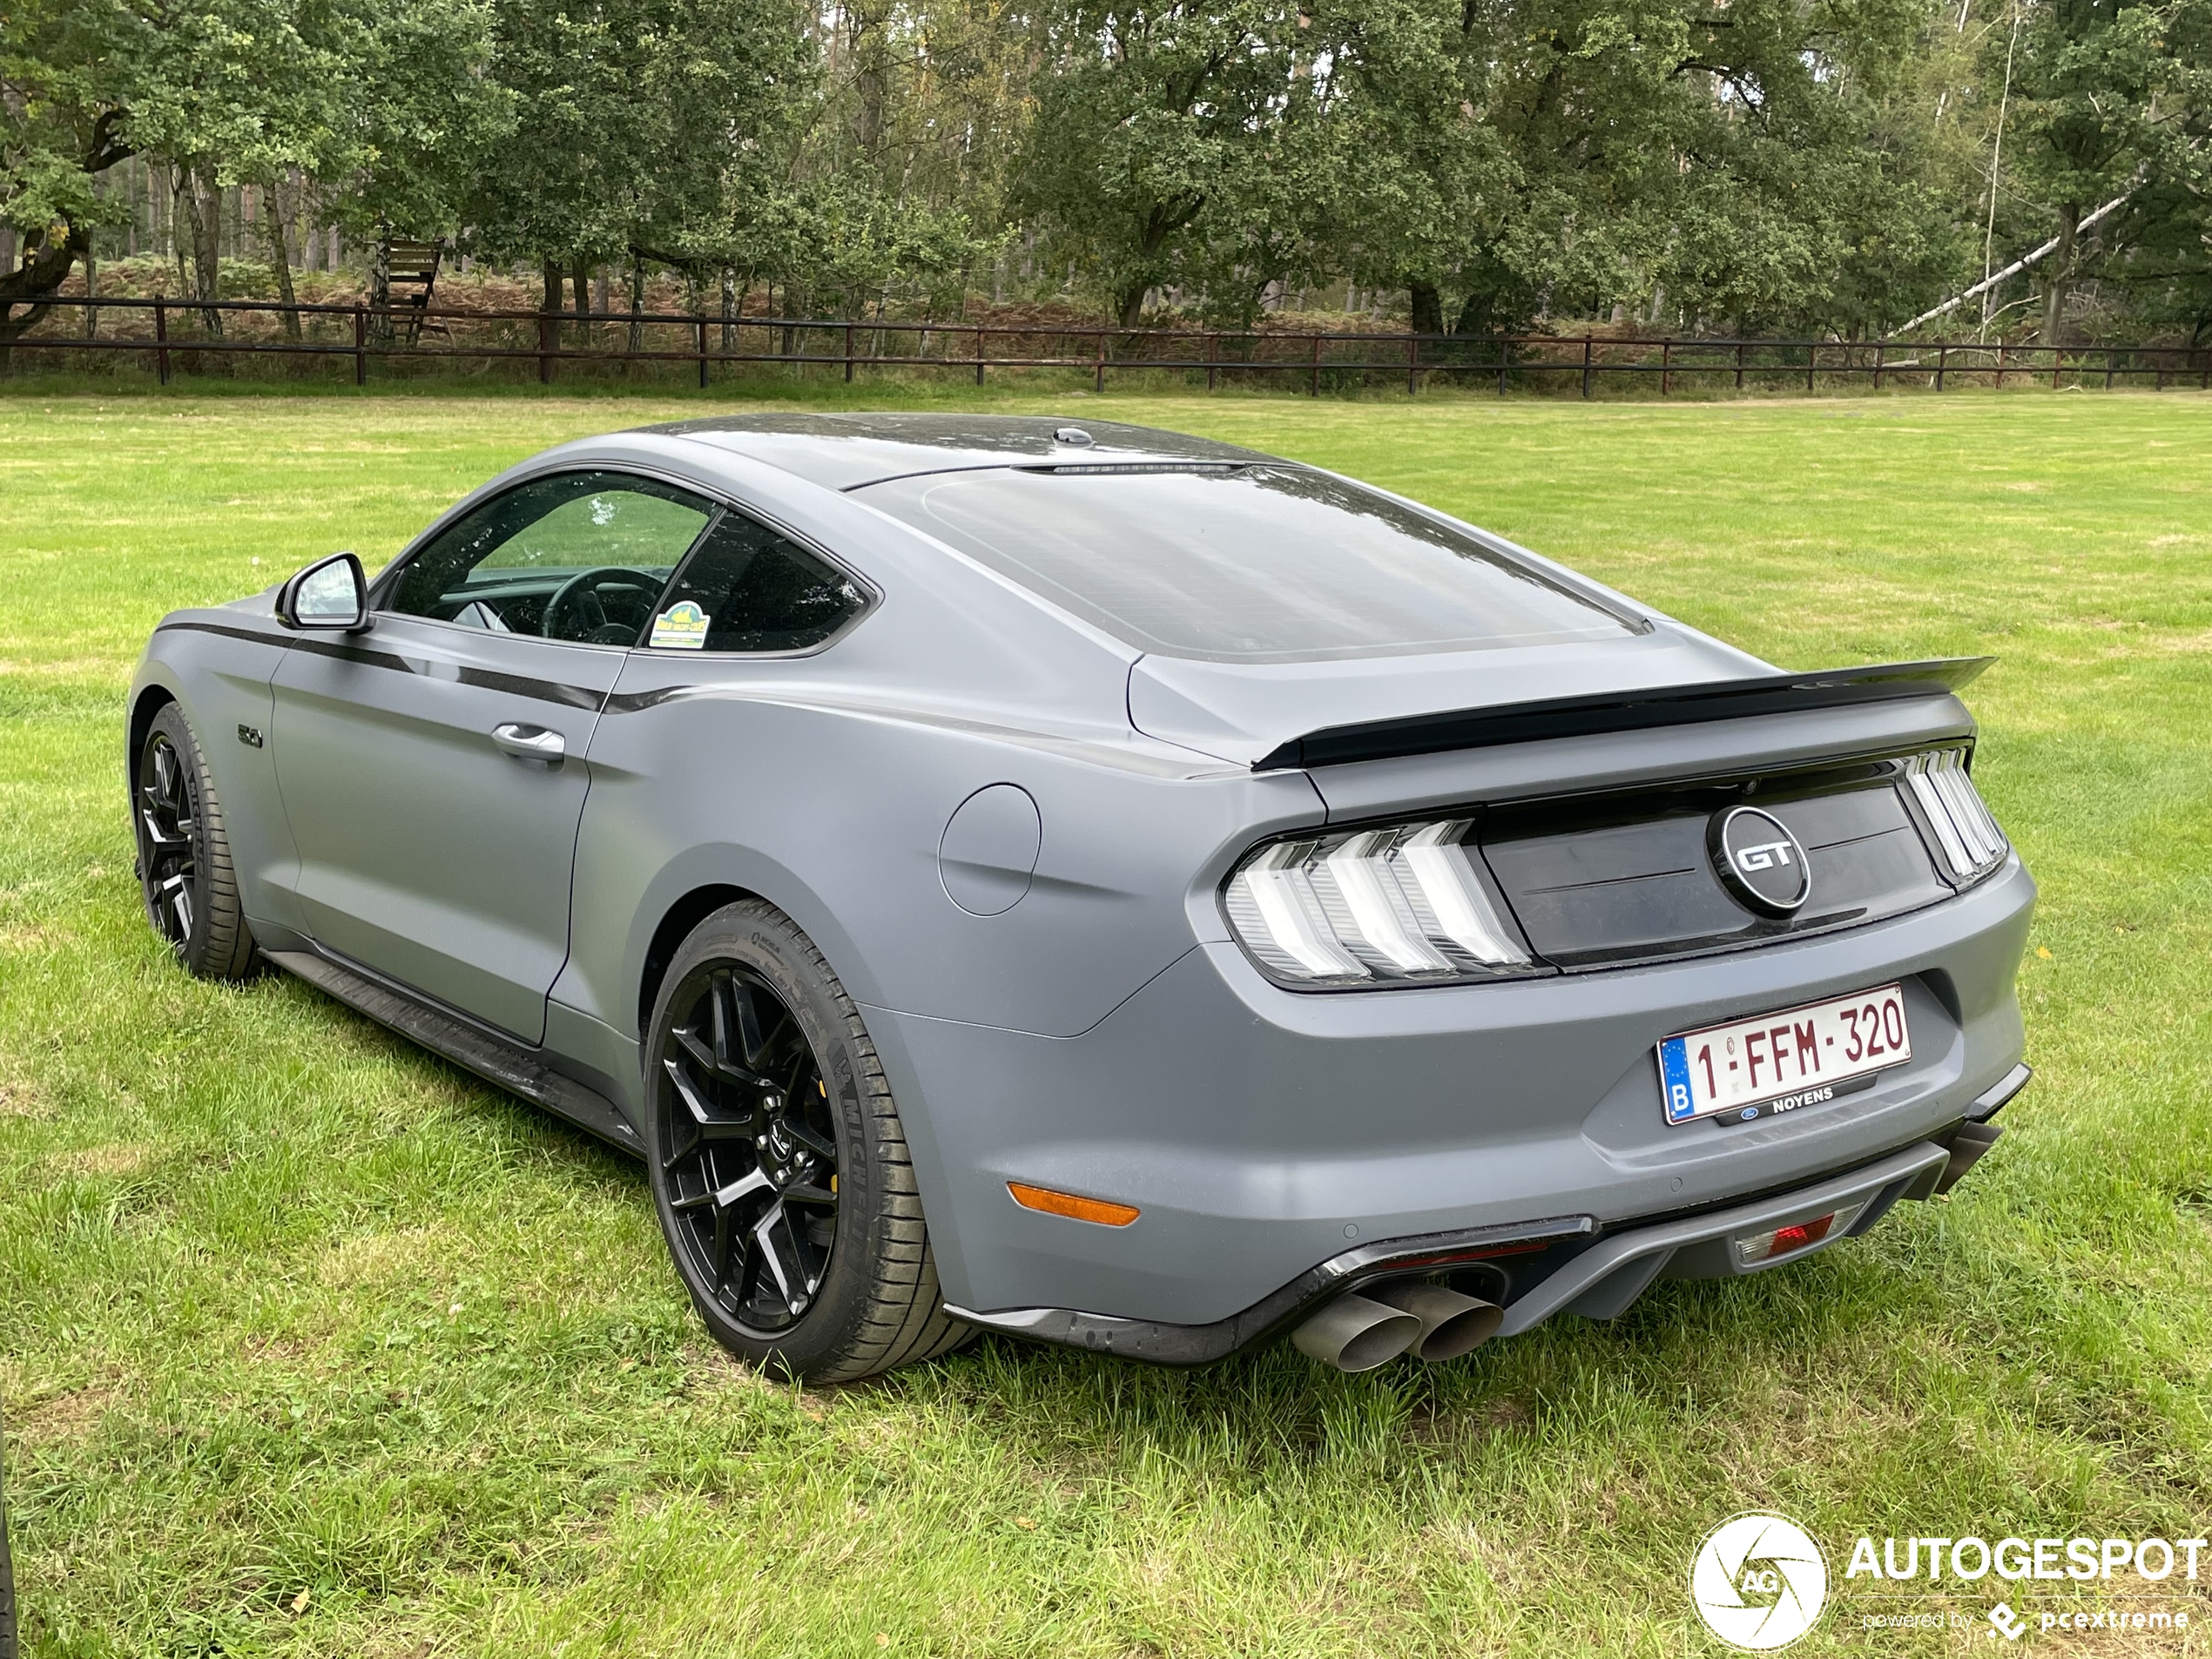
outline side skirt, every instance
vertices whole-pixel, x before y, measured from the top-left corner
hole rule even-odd
[[[424,1001],[311,951],[263,951],[269,961],[347,1006],[490,1082],[550,1110],[634,1157],[643,1157],[643,1145],[634,1127],[614,1103],[582,1083],[549,1068],[537,1051],[462,1020]]]

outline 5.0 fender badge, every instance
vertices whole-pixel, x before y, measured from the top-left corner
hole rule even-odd
[[[1795,914],[1809,898],[1811,877],[1806,850],[1793,833],[1771,814],[1757,808],[1738,806],[1716,816],[1708,826],[1708,851],[1716,874],[1731,895],[1749,908],[1765,916],[1784,917]]]

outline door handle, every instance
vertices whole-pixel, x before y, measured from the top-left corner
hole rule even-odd
[[[558,732],[514,723],[496,725],[490,735],[495,745],[513,758],[545,761],[549,765],[560,764],[565,755],[565,740]]]

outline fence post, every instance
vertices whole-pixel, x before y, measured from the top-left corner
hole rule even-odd
[[[1217,388],[1220,338],[1218,331],[1210,331],[1207,336],[1207,384],[1210,393]]]
[[[366,382],[367,358],[366,347],[368,314],[366,307],[358,305],[354,309],[354,360],[356,386],[364,386]]]
[[[710,382],[710,369],[707,355],[707,323],[702,316],[695,320],[698,385],[700,390],[707,389]]]
[[[154,303],[154,315],[158,383],[164,386],[169,383],[171,376],[170,357],[166,343],[167,337],[165,302],[158,297]]]
[[[1310,347],[1310,374],[1309,395],[1317,397],[1318,393],[1318,373],[1321,343],[1321,336],[1317,334],[1312,337]]]
[[[848,383],[853,382],[854,372],[854,326],[849,322],[844,327],[845,346],[844,380]]]
[[[1735,347],[1735,388],[1739,391],[1743,389],[1744,375],[1745,343],[1739,341]]]
[[[1806,381],[1806,388],[1809,395],[1815,391],[1815,374],[1817,364],[1817,341],[1807,341],[1808,358]]]
[[[1671,368],[1671,347],[1672,341],[1662,341],[1662,398],[1670,395]]]
[[[2052,389],[2060,389],[2063,358],[2063,347],[2054,343],[2051,349],[2053,354]]]
[[[976,332],[975,358],[975,383],[979,388],[985,384],[985,334],[980,326]]]
[[[1497,390],[1500,396],[1505,395],[1507,388],[1507,379],[1512,360],[1512,340],[1510,336],[1501,337],[1500,361],[1497,374]]]
[[[1407,354],[1407,387],[1409,397],[1418,395],[1418,368],[1419,336],[1409,333]]]
[[[1587,401],[1591,395],[1591,385],[1593,368],[1593,337],[1586,333],[1583,346],[1581,386],[1581,395]]]
[[[1948,343],[1939,343],[1938,364],[1935,379],[1935,389],[1939,392],[1943,391],[1947,363]]]
[[[2001,389],[2005,371],[2008,347],[2000,341],[1995,374],[1994,386],[1996,389]]]
[[[1103,393],[1106,357],[1106,340],[1105,330],[1098,330],[1096,338],[1095,379],[1095,392]]]
[[[1886,341],[1878,341],[1876,344],[1876,353],[1872,373],[1872,384],[1874,391],[1878,392],[1881,389]]]

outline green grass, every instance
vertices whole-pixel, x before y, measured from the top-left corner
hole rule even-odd
[[[1875,1594],[1839,1576],[1857,1534],[2202,1535],[2212,1505],[2212,399],[2172,395],[1656,405],[1063,397],[1027,405],[1202,430],[1339,468],[1475,518],[1791,666],[1993,651],[2004,661],[1976,687],[1985,790],[2045,888],[2022,987],[2038,1084],[2005,1116],[2012,1132],[1952,1201],[1905,1207],[1869,1239],[1750,1282],[1662,1285],[1614,1325],[1564,1320],[1451,1366],[1339,1378],[1285,1347],[1186,1374],[991,1340],[950,1361],[833,1393],[770,1386],[713,1350],[680,1295],[633,1167],[283,978],[226,989],[188,981],[155,946],[138,910],[120,786],[120,701],[135,652],[164,610],[244,593],[339,545],[380,563],[421,522],[496,468],[567,435],[700,409],[698,401],[11,395],[0,407],[0,1377],[33,1655],[1710,1653],[1683,1586],[1695,1540],[1732,1511],[1778,1507],[1827,1543],[1841,1598],[1801,1652],[1980,1649],[1979,1638],[1860,1633]],[[2027,1610],[2089,1599],[2065,1583],[2003,1587]]]

